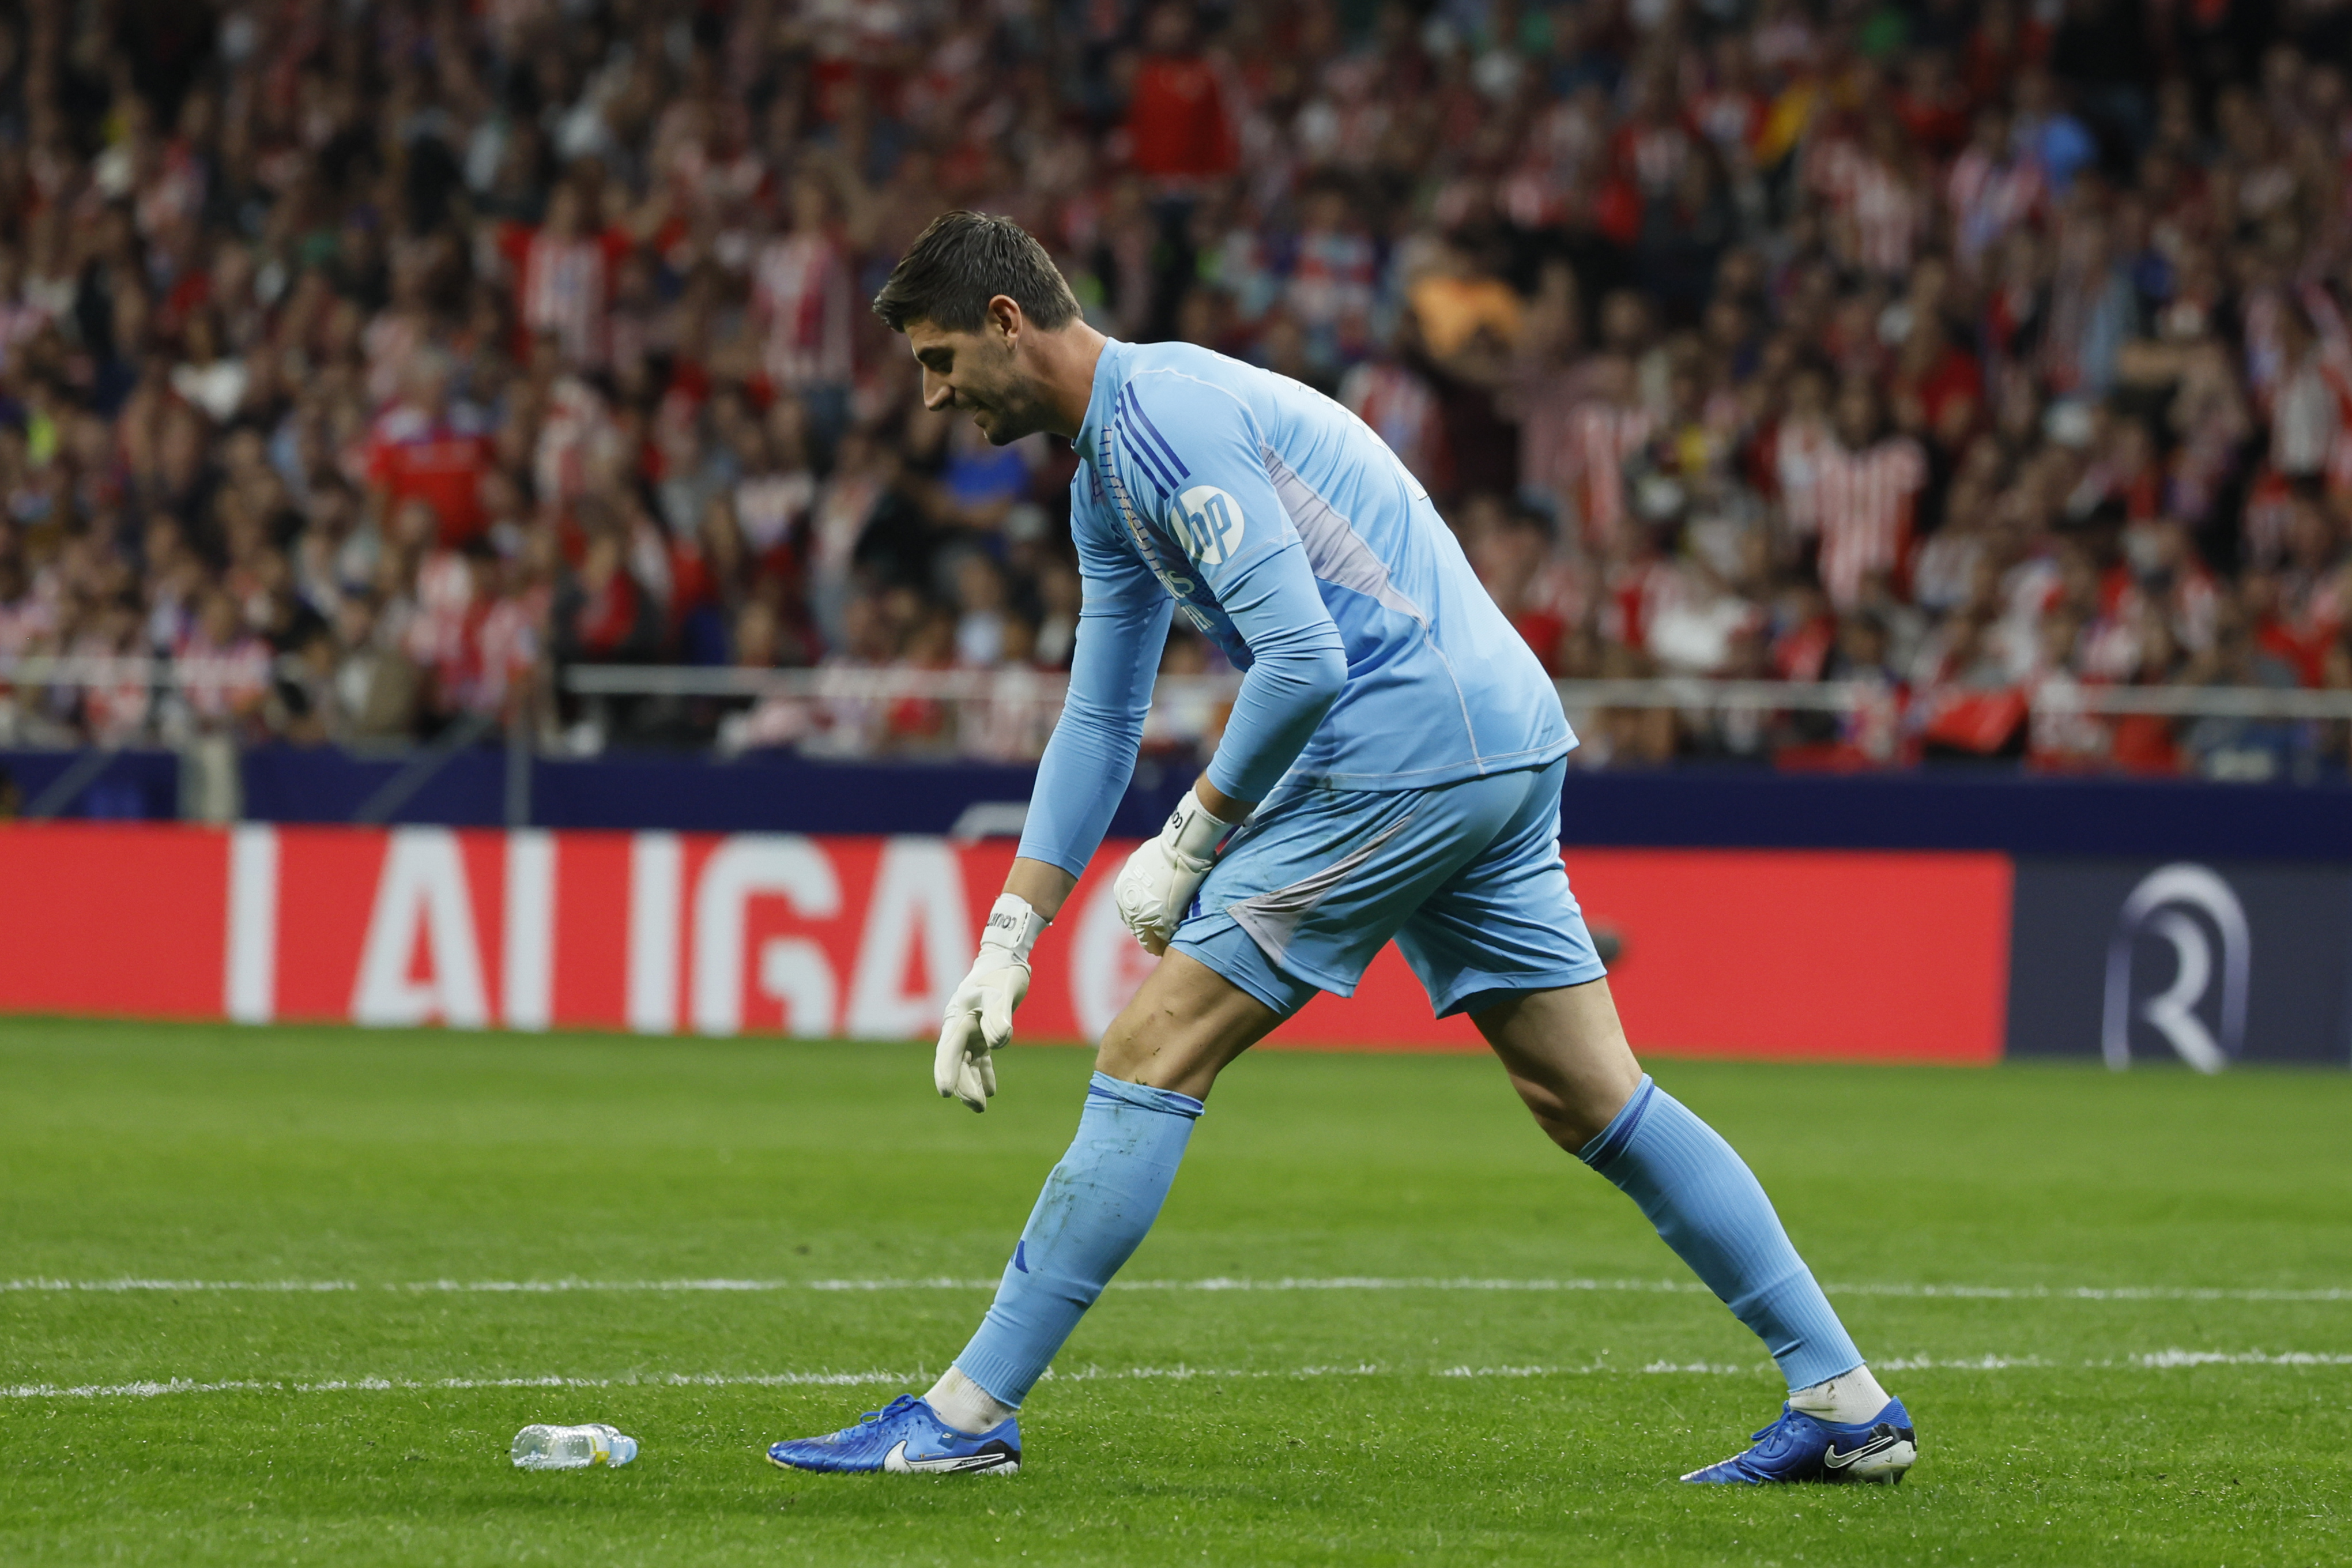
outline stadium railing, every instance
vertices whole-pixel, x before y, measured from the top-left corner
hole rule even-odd
[[[793,669],[682,666],[580,665],[564,671],[563,688],[579,695],[835,700],[1025,700],[1060,702],[1066,678],[1056,672],[869,667],[828,667]],[[1832,681],[1812,683],[1684,677],[1558,680],[1554,684],[1568,710],[1643,709],[1853,713],[1885,700],[1886,689],[1873,683]],[[2215,687],[2043,685],[2028,697],[2032,708],[2060,712],[2168,715],[2278,721],[2352,720],[2352,689]],[[1239,675],[1162,676],[1156,689],[1157,701],[1231,700],[1241,686]]]
[[[557,682],[564,692],[582,699],[694,699],[835,705],[909,702],[1059,711],[1067,677],[1054,671],[853,666],[806,668],[582,664],[562,668]],[[1570,713],[1661,710],[1701,713],[1811,713],[1853,717],[1895,700],[1916,706],[1925,693],[1905,698],[1877,682],[1805,682],[1666,676],[1654,678],[1558,680],[1555,687]],[[2352,689],[2252,687],[2105,685],[2060,680],[2014,688],[2032,713],[2051,715],[2150,716],[2277,723],[2352,721]],[[124,656],[0,656],[0,693],[48,689],[214,694],[255,683],[252,661],[218,656],[159,658]],[[1162,675],[1155,690],[1155,709],[1171,735],[1192,737],[1240,689],[1239,674]],[[280,658],[271,678],[290,678],[292,666]]]
[[[22,657],[0,659],[0,816],[658,830],[859,834],[999,832],[1019,818],[1067,683],[1054,673],[837,667],[804,670],[590,665],[533,672],[511,710],[451,716],[430,739],[331,734],[332,744],[297,744],[251,719],[223,723],[206,688],[251,687],[263,660]],[[2352,860],[2345,754],[2352,725],[2352,689],[2042,686],[2031,693],[1933,692],[1906,713],[1896,692],[1864,682],[1790,683],[1679,678],[1559,683],[1583,745],[1569,780],[1581,844],[1927,848]],[[1113,826],[1121,836],[1150,832],[1192,777],[1239,683],[1230,673],[1163,677],[1138,768]],[[2047,727],[2062,740],[2097,729],[2178,747],[2169,768],[2010,747],[1989,767],[1930,742],[1934,703],[1991,695],[2011,733]],[[117,721],[97,742],[68,725],[90,710]],[[1670,757],[1639,748],[1663,735],[1678,749]],[[275,673],[284,686],[307,673],[289,665]]]

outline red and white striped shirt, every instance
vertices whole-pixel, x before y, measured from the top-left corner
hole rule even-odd
[[[1857,453],[1833,442],[1824,446],[1815,460],[1815,498],[1822,537],[1818,568],[1826,594],[1840,610],[1851,609],[1859,599],[1864,580],[1874,572],[1893,572],[1901,565],[1907,549],[1916,498],[1927,479],[1926,458],[1915,441],[1900,436],[1885,438]]]
[[[752,303],[754,316],[765,325],[764,370],[778,387],[795,391],[816,386],[846,386],[853,379],[852,347],[853,317],[848,263],[840,247],[824,234],[795,233],[768,245],[760,254],[754,270]]]
[[[1974,146],[1958,157],[1947,180],[1945,196],[1952,214],[1956,254],[1962,266],[1972,272],[2009,232],[2029,219],[2042,205],[2046,193],[2038,166],[2028,161],[2002,162]]]
[[[541,230],[524,235],[513,247],[519,281],[518,295],[522,325],[532,334],[554,334],[568,363],[585,369],[602,367],[607,353],[606,321],[615,263],[630,244],[618,231],[565,240]]]
[[[1837,221],[1833,226],[1833,242],[1848,261],[1868,270],[1892,276],[1907,270],[1927,215],[1927,204],[1909,182],[1876,156],[1846,140],[1825,142],[1815,155],[1811,174],[1813,184],[1830,203]]]
[[[1775,431],[1772,445],[1773,475],[1780,490],[1784,519],[1791,533],[1809,537],[1818,529],[1818,472],[1822,454],[1837,445],[1820,418],[1798,416],[1782,419]]]
[[[1360,363],[1349,371],[1339,386],[1339,400],[1381,437],[1410,471],[1426,486],[1436,482],[1437,441],[1441,429],[1436,398],[1422,377],[1392,361],[1376,360]]]
[[[550,596],[544,589],[535,588],[492,601],[473,627],[469,678],[458,694],[460,705],[471,712],[488,714],[503,709],[510,688],[529,672],[540,656]]]
[[[1855,244],[1862,267],[1891,277],[1908,272],[1928,208],[1916,186],[1881,161],[1870,158],[1856,170],[1848,204],[1855,231]]]
[[[1643,407],[1594,399],[1579,405],[1568,414],[1558,447],[1540,440],[1523,441],[1522,459],[1532,479],[1559,494],[1574,508],[1588,542],[1598,549],[1614,541],[1622,530],[1625,513],[1624,460],[1648,441],[1655,431],[1655,418]]]

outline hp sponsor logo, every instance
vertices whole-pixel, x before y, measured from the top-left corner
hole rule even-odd
[[[1171,504],[1170,525],[1184,552],[1203,566],[1221,564],[1240,548],[1244,521],[1241,507],[1224,490],[1205,484],[1186,490]]]
[[[2134,888],[2121,907],[2107,954],[2102,1029],[2102,1047],[2108,1067],[2121,1070],[2130,1064],[2133,1025],[2142,1022],[2155,1030],[2182,1059],[2201,1072],[2218,1072],[2242,1053],[2244,1044],[2251,968],[2251,931],[2243,906],[2230,884],[2207,866],[2176,862],[2151,872]],[[2172,963],[2169,983],[2153,992],[2163,965],[2144,962],[2153,944],[2147,938],[2168,945]],[[2136,974],[2136,961],[2156,973]],[[2218,1004],[2209,1005],[2218,983]]]

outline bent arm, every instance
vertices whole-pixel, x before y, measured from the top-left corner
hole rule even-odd
[[[1347,665],[1343,642],[1312,575],[1303,547],[1294,538],[1279,550],[1258,557],[1218,585],[1222,601],[1253,656],[1224,731],[1204,773],[1201,799],[1212,815],[1236,823],[1264,799],[1298,756],[1345,686]]]
[[[1223,733],[1195,793],[1212,816],[1237,823],[1268,795],[1298,757],[1341,692],[1348,674],[1344,643],[1274,481],[1270,448],[1254,409],[1234,390],[1192,375],[1170,373],[1138,377],[1126,395],[1121,436],[1132,458],[1129,492],[1147,491],[1170,536],[1207,584],[1249,651],[1249,666]]]

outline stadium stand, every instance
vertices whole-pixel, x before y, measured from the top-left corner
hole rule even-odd
[[[28,1],[0,10],[0,745],[412,742],[515,721],[559,752],[650,741],[834,756],[1034,756],[1074,632],[1077,588],[1062,521],[1071,453],[1042,436],[998,451],[919,404],[908,360],[863,305],[924,221],[957,205],[1013,214],[1048,243],[1100,326],[1125,339],[1188,338],[1293,374],[1347,401],[1427,483],[1496,599],[1564,680],[1692,677],[1833,685],[1836,701],[1593,708],[1583,717],[1588,766],[1719,756],[1830,769],[2016,756],[2039,768],[2265,778],[2344,765],[2344,725],[2236,712],[2105,712],[2068,694],[2121,688],[2352,688],[2352,8],[2338,0],[1890,4],[1286,0],[1219,8],[1089,0],[378,2]],[[1003,672],[985,704],[932,695],[737,694],[657,681],[584,691],[565,672],[613,666]],[[1203,679],[1148,743],[1181,750],[1215,732],[1218,655],[1180,636],[1166,668]]]

